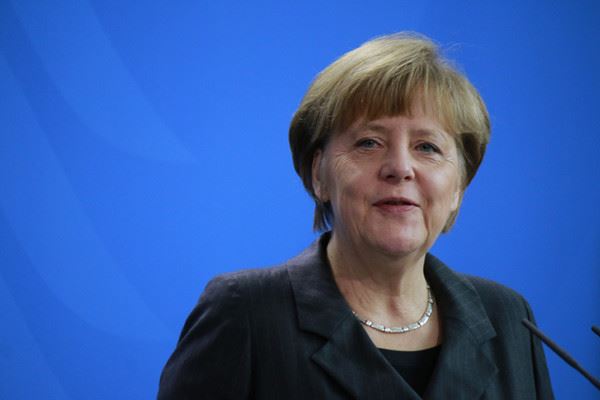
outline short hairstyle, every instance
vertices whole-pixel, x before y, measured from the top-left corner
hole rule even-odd
[[[370,120],[385,116],[410,115],[418,107],[431,106],[434,116],[455,139],[461,163],[461,182],[463,191],[473,179],[482,160],[490,137],[490,121],[485,105],[478,92],[462,73],[440,54],[439,47],[427,37],[414,33],[402,32],[397,34],[376,38],[345,54],[318,74],[310,86],[292,120],[289,129],[289,140],[295,169],[315,203],[314,230],[321,231],[332,227],[334,217],[330,203],[321,203],[313,191],[312,164],[316,151],[324,148],[332,134],[343,131],[360,118]],[[452,225],[456,217],[456,211],[450,217],[444,229],[445,233]]]

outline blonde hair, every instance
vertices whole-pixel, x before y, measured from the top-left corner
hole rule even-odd
[[[418,107],[432,106],[434,115],[447,131],[454,136],[461,159],[462,190],[466,188],[473,178],[483,158],[490,134],[489,116],[484,103],[477,91],[468,80],[441,55],[436,44],[426,37],[413,33],[399,33],[374,39],[347,53],[319,73],[310,86],[292,120],[289,130],[289,138],[295,170],[302,180],[305,187],[315,202],[314,230],[325,230],[333,224],[331,204],[320,202],[313,190],[312,165],[315,152],[323,148],[333,133],[343,131],[359,118],[370,120],[384,116],[409,115]],[[448,230],[454,222],[457,212],[450,216],[444,231]]]

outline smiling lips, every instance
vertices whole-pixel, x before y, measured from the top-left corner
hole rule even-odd
[[[403,197],[389,197],[380,200],[374,203],[373,205],[382,211],[387,213],[400,214],[412,211],[419,207],[417,203],[407,198]]]

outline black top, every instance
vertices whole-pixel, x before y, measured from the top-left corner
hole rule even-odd
[[[428,349],[416,351],[399,351],[384,349],[379,349],[384,356],[410,386],[421,396],[423,396],[436,364],[441,345]]]

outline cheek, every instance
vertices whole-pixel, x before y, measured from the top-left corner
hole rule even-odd
[[[367,193],[369,181],[367,174],[363,168],[359,168],[347,159],[337,159],[330,163],[327,170],[327,193],[337,219],[356,219],[357,215],[361,213],[362,205],[368,197]]]
[[[458,206],[460,198],[460,191],[459,187],[460,181],[456,174],[451,174],[444,179],[440,188],[440,198],[443,199],[442,202],[443,208],[450,212],[452,212],[456,210]]]
[[[434,209],[444,213],[448,213],[457,209],[460,199],[460,181],[458,173],[454,170],[451,170],[443,173],[437,174],[431,179],[429,188],[430,200]]]
[[[352,163],[347,160],[339,158],[341,159],[336,159],[331,162],[327,169],[327,186],[332,196],[352,193],[355,190],[361,174],[360,169],[356,168]]]

